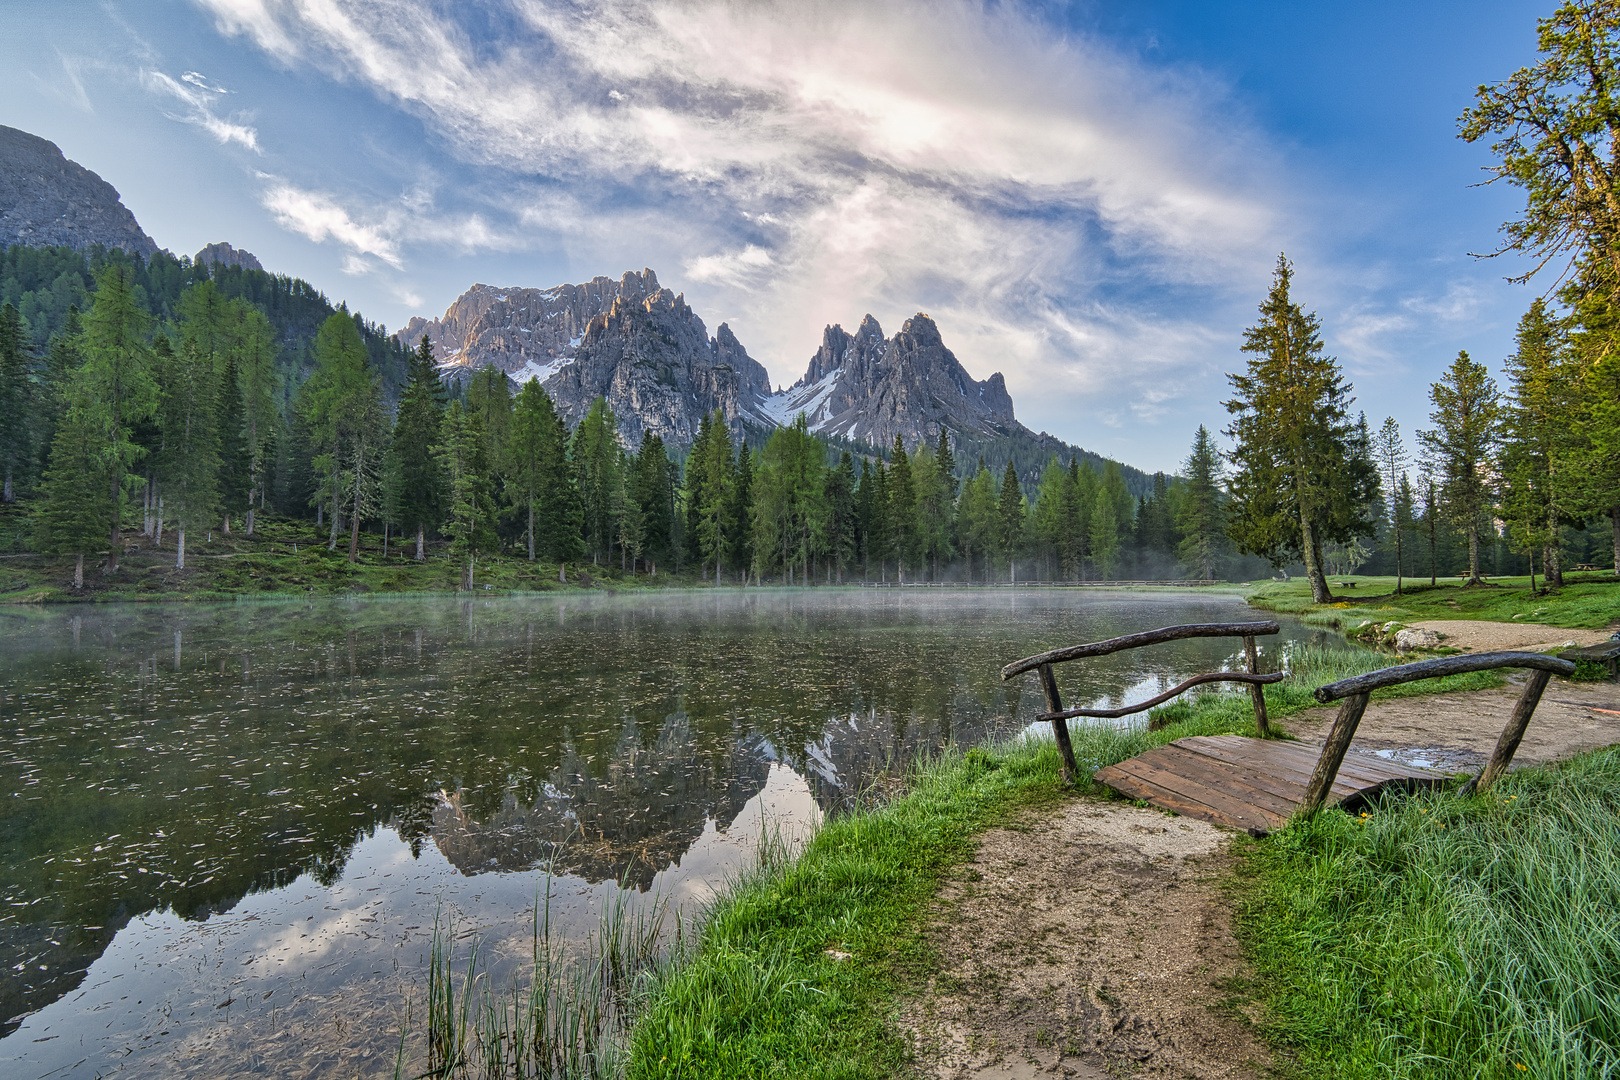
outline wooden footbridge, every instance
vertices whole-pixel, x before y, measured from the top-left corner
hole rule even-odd
[[[1314,696],[1323,703],[1343,702],[1330,734],[1320,747],[1273,737],[1266,713],[1262,686],[1285,679],[1285,673],[1260,674],[1255,638],[1280,631],[1278,622],[1180,625],[1051,651],[1006,665],[1002,672],[1004,680],[1032,670],[1038,673],[1048,709],[1036,719],[1052,722],[1067,783],[1078,775],[1066,720],[1079,717],[1117,718],[1154,707],[1199,684],[1236,681],[1250,686],[1258,737],[1210,736],[1183,738],[1097,771],[1093,779],[1125,795],[1185,815],[1261,835],[1280,827],[1297,814],[1312,815],[1326,805],[1355,805],[1388,788],[1411,789],[1444,785],[1450,777],[1348,749],[1373,691],[1421,679],[1505,667],[1530,669],[1530,676],[1489,762],[1462,790],[1486,789],[1507,770],[1551,674],[1571,675],[1573,662],[1536,653],[1502,652],[1447,657],[1388,668],[1317,688]],[[1113,710],[1064,709],[1052,666],[1057,663],[1193,637],[1242,637],[1248,670],[1196,674],[1161,695],[1136,705]]]

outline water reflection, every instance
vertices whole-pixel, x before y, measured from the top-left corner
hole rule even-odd
[[[301,980],[300,1015],[317,1027],[331,996],[385,1018],[348,1042],[326,1033],[327,1044],[373,1053],[420,969],[423,929],[445,902],[480,927],[524,926],[551,864],[563,925],[624,884],[677,899],[701,894],[751,854],[738,823],[779,802],[790,825],[841,807],[919,754],[1016,731],[1042,707],[1033,682],[1000,683],[1000,664],[1045,648],[1177,622],[1243,618],[1237,599],[1206,594],[750,592],[464,601],[417,599],[18,611],[0,614],[6,665],[0,680],[0,942],[0,1061],[108,1072],[115,1042],[125,1066],[184,1057],[198,1046],[254,1052],[251,996],[278,1010],[279,978]],[[1117,700],[1229,659],[1228,643],[1208,638],[1072,666],[1064,673],[1066,701]]]

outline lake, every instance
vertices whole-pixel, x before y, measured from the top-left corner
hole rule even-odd
[[[778,831],[791,838],[852,804],[921,754],[1017,734],[1042,707],[1033,674],[1002,684],[1000,665],[1049,648],[1176,623],[1260,619],[1236,595],[1201,591],[754,589],[474,599],[396,597],[300,602],[14,608],[0,615],[0,1073],[10,1077],[146,1074],[390,1075],[408,1002],[419,1016],[434,928],[481,943],[494,979],[507,978],[530,954],[536,902],[549,909],[553,931],[583,939],[621,892],[690,917]],[[1242,665],[1237,639],[1200,639],[1063,666],[1066,704],[1139,702],[1198,670]],[[1328,635],[1285,622],[1282,636],[1259,639],[1270,671],[1293,641],[1329,642]]]

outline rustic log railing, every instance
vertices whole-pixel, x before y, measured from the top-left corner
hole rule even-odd
[[[1314,814],[1324,803],[1374,690],[1424,679],[1506,667],[1530,669],[1530,675],[1488,762],[1462,789],[1462,793],[1488,789],[1506,771],[1518,747],[1551,674],[1570,676],[1574,670],[1573,662],[1538,653],[1508,651],[1444,657],[1387,668],[1319,687],[1313,695],[1325,705],[1337,700],[1343,701],[1307,788],[1300,812],[1306,815]]]
[[[1074,717],[1117,718],[1146,710],[1171,699],[1194,686],[1212,682],[1249,683],[1259,736],[1270,734],[1263,695],[1263,685],[1283,680],[1285,673],[1259,674],[1255,637],[1278,634],[1281,626],[1277,621],[1178,625],[1054,650],[1008,664],[1001,670],[1004,681],[1028,671],[1037,670],[1048,710],[1036,716],[1038,721],[1051,721],[1062,762],[1062,780],[1069,783],[1079,774],[1066,721]],[[1242,637],[1248,666],[1248,672],[1213,672],[1196,675],[1146,702],[1117,709],[1064,709],[1051,665],[1066,661],[1099,656],[1161,643],[1199,637]]]

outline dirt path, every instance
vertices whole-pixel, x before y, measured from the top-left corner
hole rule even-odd
[[[903,1021],[914,1037],[923,1074],[945,1080],[1024,1080],[1039,1077],[1259,1077],[1270,1055],[1240,1017],[1222,1008],[1221,981],[1244,973],[1219,882],[1230,871],[1229,835],[1209,824],[1087,797],[1031,816],[1024,825],[988,832],[974,861],[940,892],[935,913],[935,946],[945,961],[921,998],[911,1005]]]
[[[986,833],[976,859],[940,891],[931,922],[941,968],[902,1019],[914,1038],[922,1073],[938,1080],[1029,1080],[1047,1077],[1245,1078],[1265,1075],[1271,1057],[1223,987],[1247,971],[1230,931],[1230,910],[1220,883],[1232,871],[1229,834],[1210,824],[1117,803],[1080,797],[1059,809],[1032,814],[1023,824]],[[1475,768],[1489,756],[1520,690],[1512,685],[1501,689],[1374,702],[1363,719],[1355,748],[1418,764],[1457,770]],[[1516,766],[1548,761],[1620,742],[1620,684],[1551,682],[1515,759]],[[1327,707],[1283,719],[1283,729],[1305,741],[1321,743],[1336,711]]]
[[[1475,652],[1510,650],[1543,651],[1560,647],[1574,647],[1595,644],[1607,639],[1613,631],[1563,628],[1523,622],[1493,622],[1477,620],[1425,620],[1408,624],[1412,627],[1430,629],[1440,634],[1444,645]]]

